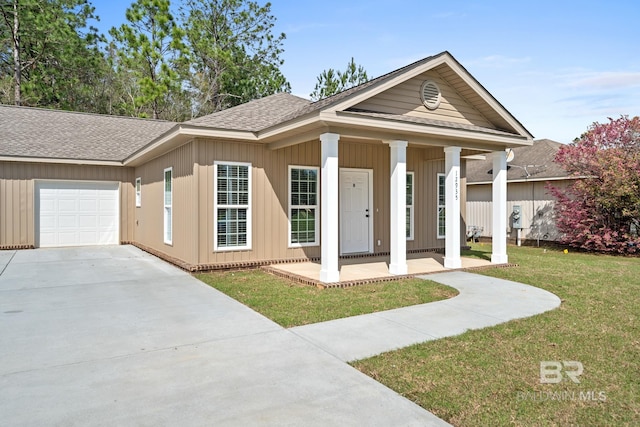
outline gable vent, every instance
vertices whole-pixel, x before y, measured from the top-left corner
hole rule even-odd
[[[422,84],[420,93],[423,104],[430,110],[434,110],[438,108],[440,104],[441,100],[441,93],[439,88],[437,84],[431,80],[427,80]]]

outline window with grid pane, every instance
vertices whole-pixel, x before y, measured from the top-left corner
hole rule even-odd
[[[234,249],[251,249],[251,219],[250,208],[251,164],[239,163],[215,163],[215,239],[215,246],[217,250]]]
[[[172,168],[168,168],[164,170],[164,242],[167,244],[172,244]]]
[[[311,167],[289,166],[289,221],[290,225],[289,242],[290,246],[306,246],[318,244],[318,229],[319,225],[318,212],[318,168]]]
[[[438,184],[437,195],[438,199],[437,208],[438,209],[437,216],[437,234],[438,238],[445,238],[445,225],[446,221],[445,212],[445,174],[438,174],[437,177]]]
[[[413,201],[414,195],[414,172],[407,172],[406,179],[406,236],[407,240],[414,240],[414,205]]]

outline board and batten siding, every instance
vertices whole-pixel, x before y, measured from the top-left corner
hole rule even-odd
[[[141,178],[141,207],[133,207],[135,218],[135,227],[134,238],[135,242],[170,256],[191,264],[196,264],[198,259],[198,238],[205,238],[197,230],[198,218],[196,183],[194,176],[194,161],[193,142],[189,142],[163,155],[135,168],[135,178]],[[172,243],[167,245],[164,241],[164,170],[172,167]]]
[[[431,70],[377,95],[353,107],[355,108],[370,111],[431,119],[478,126],[488,128],[494,128],[493,124],[480,112],[465,100],[464,96],[460,94],[435,70]],[[423,105],[420,95],[421,86],[425,80],[432,80],[439,86],[441,93],[441,104],[436,110],[429,110]]]
[[[135,204],[135,192],[133,186],[133,169],[124,167],[43,163],[13,162],[0,162],[0,248],[19,248],[34,247],[36,241],[35,218],[35,180],[64,181],[87,181],[120,182],[120,242],[131,241],[133,236],[134,219],[129,208]]]
[[[288,173],[290,165],[320,167],[320,145],[318,140],[276,150],[271,150],[259,144],[241,143],[226,141],[199,139],[194,142],[194,174],[197,187],[197,201],[194,209],[198,211],[197,244],[198,264],[218,264],[285,259],[315,258],[320,256],[320,246],[288,247]],[[214,247],[214,165],[216,161],[252,163],[252,245],[250,250],[235,250],[216,251]],[[339,168],[373,169],[373,190],[374,252],[389,252],[390,182],[390,150],[387,144],[373,143],[342,139],[339,145]],[[442,247],[445,241],[437,238],[437,174],[444,172],[444,156],[441,148],[427,148],[409,147],[407,153],[408,163],[407,170],[415,171],[415,239],[407,243],[408,249],[423,249]],[[156,167],[156,173],[169,165],[164,163]],[[180,237],[174,234],[174,246]],[[176,221],[179,214],[176,209],[175,214]],[[146,196],[143,191],[143,205]]]
[[[531,181],[529,182],[515,182],[508,183],[507,192],[507,215],[509,219],[508,225],[509,238],[516,239],[516,230],[511,227],[511,215],[515,205],[521,206],[523,228],[521,234],[522,239],[557,241],[561,236],[556,227],[553,210],[555,199],[546,188],[546,182],[540,181]],[[483,227],[482,237],[492,237],[492,217],[491,184],[474,184],[467,187],[467,210],[468,226]],[[571,181],[553,181],[555,186],[566,188]]]

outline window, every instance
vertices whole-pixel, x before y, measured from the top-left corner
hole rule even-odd
[[[214,167],[214,185],[216,193],[214,200],[214,245],[216,250],[228,250],[251,249],[251,164],[229,162],[221,163],[215,162]]]
[[[135,195],[136,207],[141,207],[141,179],[139,176],[135,181]]]
[[[318,168],[312,167],[289,166],[289,246],[309,246],[318,244],[318,231],[319,227],[318,214],[318,199],[317,195],[318,185]]]
[[[437,210],[437,238],[445,238],[445,225],[446,221],[445,210],[445,174],[438,174],[437,177],[438,184],[437,193],[438,201]]]
[[[407,240],[414,240],[414,205],[413,201],[414,195],[414,172],[407,172],[406,179],[406,236]]]
[[[164,170],[164,242],[167,244],[172,244],[172,168],[168,168]]]

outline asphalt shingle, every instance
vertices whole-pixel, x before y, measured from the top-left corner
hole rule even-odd
[[[553,178],[561,178],[568,177],[568,174],[561,166],[554,162],[555,155],[562,145],[561,143],[546,139],[543,139],[534,141],[533,145],[513,148],[514,153],[514,157],[512,161],[508,163],[507,178],[508,181],[529,179],[532,180],[541,180]],[[466,173],[468,183],[487,182],[492,181],[492,172],[493,168],[492,155],[488,154],[485,160],[473,160],[467,162]]]
[[[122,161],[129,155],[175,126],[174,122],[111,116],[34,108],[0,105],[0,156],[109,161]]]

